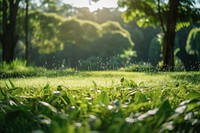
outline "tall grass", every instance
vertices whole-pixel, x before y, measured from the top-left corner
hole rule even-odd
[[[16,59],[10,63],[2,62],[0,63],[1,69],[0,70],[3,71],[7,72],[8,71],[24,71],[28,69],[30,69],[30,67],[27,67],[27,62],[24,60],[20,59]]]

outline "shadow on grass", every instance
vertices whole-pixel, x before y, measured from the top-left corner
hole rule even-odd
[[[128,75],[137,76],[131,72],[119,71],[115,70],[117,71],[80,71],[72,70],[74,71],[62,70],[40,70],[35,69],[37,70],[27,71],[20,71],[2,72],[0,70],[0,79],[17,78],[35,77],[58,77],[69,76],[86,77],[102,77],[106,78],[113,77],[121,77],[121,78]]]
[[[77,76],[84,75],[79,72],[75,71],[56,70],[36,70],[34,71],[24,71],[16,72],[18,71],[12,72],[0,72],[0,79],[15,78],[19,78],[34,77],[53,77],[68,76]],[[87,74],[88,75],[84,74],[86,76],[91,76]]]

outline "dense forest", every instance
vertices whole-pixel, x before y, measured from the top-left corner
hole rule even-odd
[[[18,13],[16,17],[16,25],[15,29],[17,37],[16,45],[13,49],[14,51],[11,59],[27,59],[28,64],[45,67],[51,69],[75,68],[82,70],[96,70],[115,69],[133,64],[147,64],[152,66],[159,67],[162,63],[162,53],[163,55],[162,42],[163,34],[161,26],[151,26],[153,25],[142,26],[138,24],[137,20],[132,20],[128,22],[124,22],[124,13],[117,8],[104,8],[92,12],[87,8],[77,8],[62,2],[58,0],[54,1],[41,1],[41,3],[30,1],[19,1]],[[179,26],[176,31],[174,51],[175,59],[175,65],[178,70],[199,70],[200,54],[199,56],[200,48],[200,34],[199,23],[184,23],[183,26]],[[3,27],[3,12],[1,12],[1,18],[0,23]],[[3,45],[1,45],[0,53],[2,54]],[[4,60],[4,56],[1,56],[0,61]],[[2,28],[0,32],[4,32]],[[1,5],[4,3],[1,0]]]

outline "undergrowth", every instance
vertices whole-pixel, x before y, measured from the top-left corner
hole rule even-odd
[[[60,133],[85,133],[94,132],[111,133],[109,132],[118,133],[125,133],[129,132],[134,133],[143,133],[156,132],[160,133],[177,132],[186,133],[190,132],[194,133],[200,131],[200,88],[193,86],[181,81],[167,82],[157,85],[150,86],[143,82],[137,83],[129,79],[122,78],[118,83],[114,83],[109,86],[102,86],[93,81],[91,86],[85,89],[69,88],[63,85],[53,86],[50,84],[46,84],[46,86],[39,88],[34,88],[18,87],[10,80],[6,82],[6,86],[0,86],[0,133],[7,133],[17,132],[22,133],[33,132],[41,133],[45,132]]]

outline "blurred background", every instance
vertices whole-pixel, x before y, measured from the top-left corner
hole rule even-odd
[[[118,7],[117,0],[102,0],[98,2],[83,0],[24,0],[19,1],[18,12],[16,19],[16,24],[15,31],[17,35],[17,42],[14,51],[13,59],[24,60],[30,65],[44,67],[48,69],[59,69],[74,68],[80,70],[113,70],[128,66],[137,67],[145,66],[149,68],[158,68],[162,63],[162,43],[163,33],[161,27],[158,25],[142,25],[144,26],[139,25],[137,19],[128,21],[124,21],[124,11],[128,11],[127,7]],[[199,70],[200,54],[200,32],[199,23],[190,22],[178,27],[176,31],[174,51],[175,58],[175,66],[177,70]],[[1,8],[0,26],[3,27],[3,5]],[[0,45],[0,54],[3,55],[3,45]],[[3,62],[3,56],[0,56],[0,62]],[[0,30],[1,34],[5,28],[1,28]],[[199,4],[196,4],[196,8],[199,9]],[[4,4],[2,0],[0,5]]]

